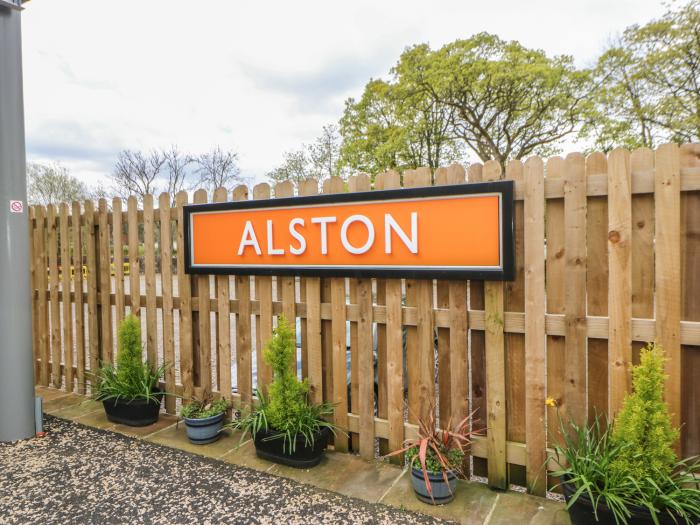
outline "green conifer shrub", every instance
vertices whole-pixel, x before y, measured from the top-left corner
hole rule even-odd
[[[671,472],[678,459],[672,447],[679,437],[679,431],[672,427],[667,405],[664,400],[664,385],[666,378],[664,371],[664,353],[659,344],[651,343],[641,350],[640,365],[633,367],[633,392],[626,397],[622,408],[615,418],[614,428],[612,437],[613,443],[621,445],[620,452],[611,467],[614,471],[632,476],[638,479],[644,479],[658,472]]]
[[[96,396],[97,400],[116,399],[154,399],[158,391],[158,382],[169,365],[165,364],[155,369],[150,363],[143,361],[142,351],[140,318],[130,314],[121,322],[118,332],[118,347],[116,368],[112,363],[103,363],[95,374]]]
[[[256,434],[261,431],[272,431],[273,435],[264,439],[284,439],[283,450],[290,454],[295,451],[297,436],[303,436],[306,446],[313,446],[316,434],[323,428],[327,428],[335,434],[336,430],[333,424],[322,418],[333,413],[333,405],[326,403],[315,405],[310,403],[308,398],[309,386],[307,380],[300,381],[296,375],[296,348],[294,332],[284,316],[280,316],[272,337],[263,356],[266,363],[272,368],[273,380],[269,386],[267,397],[261,390],[256,390],[256,396],[259,401],[258,407],[248,414],[244,414],[227,426],[234,429],[243,431],[242,440],[248,432],[255,438]]]

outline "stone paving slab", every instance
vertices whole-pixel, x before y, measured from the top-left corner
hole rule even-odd
[[[100,429],[106,429],[148,442],[218,460],[225,463],[252,469],[369,502],[429,515],[439,519],[468,524],[508,525],[513,524],[546,525],[570,525],[569,517],[562,503],[514,492],[493,491],[482,483],[460,481],[455,499],[452,503],[442,506],[426,505],[415,498],[408,474],[396,465],[378,461],[365,461],[355,455],[328,451],[320,465],[312,469],[296,469],[257,458],[252,440],[248,439],[241,442],[240,434],[225,430],[223,438],[209,445],[194,445],[187,440],[184,422],[176,425],[177,417],[162,414],[157,424],[138,428],[116,425],[107,420],[100,403],[53,389],[40,388],[36,392],[51,401],[50,410],[58,416]]]

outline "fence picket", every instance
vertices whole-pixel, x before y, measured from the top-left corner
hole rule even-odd
[[[68,207],[68,203],[61,203],[59,209],[60,214],[61,264],[62,313],[63,325],[64,367],[65,388],[69,392],[73,392],[74,386],[73,361],[73,331],[71,291],[71,269],[70,246]]]
[[[196,391],[196,396],[203,399],[212,393],[211,331],[210,286],[210,279],[208,275],[199,275],[195,277],[198,305],[196,319],[198,330],[198,336],[194,339],[199,343],[194,347],[196,359],[194,368],[195,372],[196,385],[200,390]],[[202,204],[207,202],[208,198],[206,190],[200,189],[194,193],[193,200],[194,204]]]
[[[489,485],[495,488],[506,489],[508,485],[506,466],[506,407],[504,317],[504,283],[488,281],[484,284],[485,320],[485,345],[487,350],[485,359],[486,379],[488,386],[486,397],[489,424],[487,438],[488,462],[488,479]],[[483,181],[498,180],[501,174],[501,165],[495,161],[488,161],[483,168]]]
[[[667,144],[659,147],[656,151],[655,161],[656,169],[655,183],[656,217],[656,327],[656,341],[662,345],[667,358],[665,372],[667,376],[665,397],[671,414],[671,420],[674,427],[680,428],[682,423],[682,359],[680,341],[681,299],[681,283],[680,158],[678,146],[674,144]],[[679,446],[677,452],[682,452]]]
[[[139,247],[138,214],[138,203],[136,197],[130,196],[127,201],[127,222],[128,248],[130,293],[130,314],[140,316],[140,270]]]
[[[620,409],[625,395],[629,392],[631,384],[630,367],[632,361],[631,342],[631,283],[632,277],[631,258],[631,172],[629,151],[617,149],[610,153],[608,165],[609,217],[608,248],[609,260],[609,336],[608,340],[610,371],[609,378],[609,413],[611,417]]]
[[[586,308],[586,204],[586,188],[585,157],[580,154],[569,154],[565,160],[565,191],[564,195],[565,249],[564,278],[566,283],[564,304],[566,328],[565,339],[566,350],[565,365],[565,379],[564,383],[566,404],[563,414],[572,421],[580,425],[587,421],[586,379],[587,331]]]
[[[259,302],[259,315],[256,316],[256,334],[257,338],[256,345],[257,388],[266,394],[267,388],[272,379],[272,372],[270,367],[264,360],[264,350],[272,337],[273,323],[273,299],[272,277],[268,276],[255,276],[255,293],[256,297]],[[270,199],[270,186],[264,182],[255,186],[253,190],[253,199]],[[314,394],[313,390],[310,395],[313,399]]]
[[[53,204],[49,204],[47,209],[49,263],[50,315],[51,313],[51,371],[52,383],[55,388],[60,388],[62,383],[61,370],[61,358],[62,354],[61,343],[61,329],[59,295],[59,279],[58,252],[59,246],[56,208]]]
[[[84,205],[85,227],[85,240],[87,255],[87,268],[88,340],[89,361],[91,374],[96,374],[99,364],[99,353],[100,349],[98,316],[97,303],[97,258],[95,230],[95,214],[94,205],[91,200],[85,200]],[[94,386],[94,376],[91,376],[91,391]]]
[[[48,269],[47,258],[46,233],[46,210],[44,206],[39,205],[35,207],[35,252],[37,260],[36,278],[37,290],[37,302],[38,326],[40,331],[39,340],[39,355],[41,360],[40,367],[39,381],[42,386],[48,386],[49,382],[49,355],[50,351],[49,340],[49,324],[47,294]]]
[[[157,367],[157,343],[158,339],[157,324],[156,297],[156,273],[155,260],[154,211],[153,196],[149,194],[143,196],[143,209],[144,225],[143,234],[144,256],[144,270],[146,301],[146,343],[147,357],[153,368]]]
[[[251,323],[250,282],[250,275],[235,275],[235,292],[238,303],[238,312],[236,316],[236,346],[237,368],[237,385],[243,407],[252,403],[252,368]],[[248,200],[248,187],[239,185],[233,192],[233,201],[239,201]]]
[[[524,168],[524,283],[525,301],[524,305],[526,329],[525,338],[525,427],[527,452],[526,465],[526,475],[528,491],[537,495],[544,496],[546,491],[546,477],[544,467],[546,456],[545,409],[546,387],[545,278],[545,207],[543,162],[539,157],[532,157],[526,161]]]
[[[79,202],[75,201],[72,204],[71,218],[72,220],[72,237],[73,249],[72,253],[75,323],[74,339],[76,348],[77,390],[79,394],[85,394],[85,336],[83,274],[82,272],[83,260],[82,251],[83,238],[81,232],[81,207]]]
[[[123,229],[122,200],[116,196],[112,201],[112,229],[113,255],[115,290],[115,310],[116,314],[115,318],[117,328],[121,323],[125,314],[124,273],[124,254]]]
[[[112,329],[111,300],[110,241],[107,204],[105,199],[99,199],[98,204],[98,215],[99,271],[99,279],[98,283],[99,289],[99,300],[98,309],[100,320],[100,357],[103,362],[110,363],[113,361],[112,334]]]
[[[608,205],[606,197],[587,197],[587,267],[586,272],[587,314],[595,316],[607,316],[608,284],[607,237],[608,225]],[[588,406],[589,420],[607,412],[608,406],[608,353],[607,340],[588,337]],[[598,152],[589,154],[586,160],[586,170],[587,182],[600,175],[607,176],[607,158],[604,154]]]
[[[165,388],[167,393],[174,393],[176,389],[173,307],[172,245],[170,205],[172,196],[164,191],[159,197],[158,213],[160,224],[160,236],[159,240],[161,261],[160,267],[161,271],[162,317],[162,332],[163,362],[168,366],[165,372]],[[174,414],[176,409],[176,398],[172,395],[166,395],[165,400],[165,408],[167,413]],[[120,231],[115,228],[114,233],[115,239]],[[115,259],[115,267],[118,264]]]
[[[180,375],[183,388],[183,396],[187,399],[191,399],[194,393],[193,348],[192,339],[193,335],[192,300],[191,280],[189,275],[185,273],[183,250],[186,249],[184,240],[183,207],[188,203],[188,196],[187,192],[182,191],[177,193],[176,198],[177,235],[176,243],[178,256],[177,261],[177,270],[179,307],[180,361]]]

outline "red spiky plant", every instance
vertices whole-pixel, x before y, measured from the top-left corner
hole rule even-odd
[[[411,467],[419,463],[428,492],[432,499],[432,489],[428,475],[429,471],[428,463],[439,466],[444,480],[448,483],[447,472],[452,471],[462,475],[462,465],[465,451],[472,442],[472,437],[483,434],[483,429],[470,429],[476,409],[453,427],[451,416],[444,430],[437,428],[434,405],[430,405],[427,418],[418,418],[418,433],[417,437],[404,441],[402,448],[390,453],[387,457],[411,452],[413,448],[415,453],[411,459]]]

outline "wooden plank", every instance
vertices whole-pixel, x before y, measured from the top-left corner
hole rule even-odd
[[[78,219],[73,222],[71,234],[73,247],[72,255],[74,299],[75,331],[74,336],[76,351],[76,370],[77,390],[79,394],[85,394],[85,336],[84,305],[83,284],[84,280],[82,272],[83,252],[80,218],[81,212],[81,207],[79,202],[75,201],[72,204],[72,210],[71,217]]]
[[[386,345],[387,409],[388,427],[388,450],[393,451],[399,449],[404,441],[404,352],[402,318],[402,279],[386,279],[384,282],[385,290],[386,316],[385,323]],[[399,173],[395,171],[388,171],[378,175],[376,182],[377,189],[397,189],[401,187]],[[392,461],[402,464],[403,458],[394,455]]]
[[[209,275],[199,275],[195,277],[197,284],[197,293],[199,308],[198,322],[199,334],[197,351],[199,358],[198,360],[199,366],[194,368],[199,371],[199,383],[197,386],[201,387],[201,397],[205,399],[212,391],[212,385],[211,332],[210,297],[210,279]],[[200,189],[194,193],[193,202],[199,204],[206,203],[208,199],[206,190]]]
[[[335,405],[333,418],[336,425],[344,432],[348,432],[348,404],[346,383],[347,367],[346,354],[347,350],[346,335],[346,285],[345,278],[339,277],[330,278],[330,297],[332,318],[331,323],[331,354],[332,372],[331,376],[332,398]],[[340,177],[332,177],[328,182],[328,193],[340,193],[345,190],[344,183]],[[335,440],[335,449],[344,452],[348,450],[348,441],[342,435],[338,435]]]
[[[545,218],[546,252],[546,279],[545,284],[547,301],[546,306],[548,314],[556,314],[564,317],[565,309],[565,232],[564,203],[563,199],[551,200],[546,203]],[[556,404],[563,410],[567,401],[564,394],[565,362],[565,329],[558,335],[547,335],[547,396],[555,400]],[[545,186],[548,180],[564,180],[565,160],[560,157],[554,157],[547,160]],[[552,407],[547,410],[548,435],[551,440],[560,440],[558,414],[556,408]]]
[[[109,303],[111,292],[110,251],[110,241],[107,203],[105,199],[99,199],[98,204],[98,210],[99,216],[98,225],[99,259],[99,286],[100,306],[98,307],[100,327],[100,339],[101,343],[100,350],[101,359],[105,362],[109,363],[113,362],[111,307]]]
[[[353,450],[359,450],[362,456],[369,458],[374,456],[374,439],[373,422],[369,423],[374,418],[374,370],[373,357],[371,369],[366,368],[367,362],[362,363],[366,366],[361,367],[361,362],[366,356],[362,357],[361,353],[366,351],[366,335],[370,336],[370,356],[373,356],[372,328],[372,279],[354,279],[348,279],[349,297],[350,303],[358,305],[363,293],[369,293],[369,308],[367,312],[363,312],[360,307],[359,317],[370,319],[368,327],[359,320],[350,323],[351,359],[351,412],[360,414],[361,434],[366,431],[369,437],[361,437],[356,434],[351,434]],[[350,192],[365,191],[371,191],[370,177],[363,173],[348,178],[348,187]],[[361,386],[362,381],[371,381],[371,389],[367,385]],[[362,405],[368,412],[363,415],[359,410]],[[367,330],[366,334],[360,333],[363,329]],[[362,288],[369,286],[369,291]],[[370,451],[369,438],[372,442]],[[363,442],[365,452],[363,453]]]
[[[36,224],[34,235],[34,239],[35,245],[34,252],[37,259],[36,280],[38,293],[37,302],[38,327],[39,331],[39,356],[41,361],[39,371],[39,384],[43,386],[48,386],[49,382],[49,356],[50,352],[49,337],[49,320],[47,298],[47,273],[48,269],[47,258],[46,235],[46,209],[38,204],[35,208]]]
[[[230,294],[230,277],[227,275],[218,275],[215,277],[217,306],[216,321],[217,326],[216,330],[217,336],[216,346],[217,350],[218,378],[218,389],[222,397],[231,401],[233,394],[231,371],[231,351]],[[225,202],[229,199],[225,188],[218,188],[214,191],[213,198],[213,202]],[[250,403],[250,395],[245,401]]]
[[[257,338],[256,351],[257,379],[257,388],[266,394],[268,386],[272,380],[272,372],[270,367],[264,360],[264,352],[272,336],[273,324],[273,298],[272,277],[268,276],[255,276],[255,292],[256,298],[259,302],[259,313],[256,317],[256,334]],[[253,189],[253,199],[270,199],[270,186],[265,183],[257,184]],[[311,399],[315,395],[311,392]]]
[[[485,359],[486,379],[488,386],[486,397],[488,428],[487,440],[488,444],[488,484],[495,488],[504,489],[508,487],[506,464],[506,402],[505,369],[504,312],[504,282],[495,282],[489,281],[484,283],[485,321],[485,339],[486,355]],[[483,181],[498,180],[501,174],[501,165],[495,161],[487,161],[483,169]]]
[[[170,212],[171,195],[167,192],[163,192],[159,197],[158,215],[160,220],[160,236],[159,240],[161,260],[162,325],[163,362],[168,366],[165,373],[165,382],[166,392],[171,393],[175,391],[176,378],[175,373],[175,353],[173,307],[172,243]],[[173,415],[176,410],[176,398],[172,395],[167,395],[165,399],[166,412]],[[118,230],[114,230],[116,239]]]
[[[373,337],[372,332],[372,278],[362,278],[357,280],[357,302],[359,309],[357,344],[357,352],[359,383],[359,417],[360,421],[359,444],[360,455],[365,459],[373,459],[375,450],[374,415],[375,408],[374,375]]]
[[[439,425],[445,429],[452,417],[456,416],[457,422],[463,418],[457,415],[458,410],[452,410],[452,397],[453,377],[451,359],[450,333],[453,328],[437,328],[438,382]],[[460,182],[458,173],[461,173],[461,182],[464,182],[465,170],[458,164],[453,164],[449,168],[443,167],[436,169],[434,176],[435,185],[445,185]],[[441,308],[450,308],[450,281],[436,281],[436,307]],[[461,336],[454,333],[456,347],[460,345]],[[450,170],[455,173],[452,178],[457,182],[450,181]],[[455,348],[455,354],[459,359],[459,353]],[[466,384],[469,380],[465,375]],[[464,354],[466,360],[466,347]],[[460,387],[457,383],[453,386]],[[466,288],[464,296],[466,300]],[[466,329],[464,335],[466,341]],[[466,407],[466,396],[464,403]],[[466,304],[464,309],[466,313]]]
[[[506,440],[525,442],[526,436],[525,407],[526,403],[525,380],[525,338],[523,334],[508,333],[504,335],[505,353],[506,417]],[[507,311],[524,312],[524,204],[521,200],[514,203],[515,279],[504,283],[504,306]],[[518,160],[511,160],[506,166],[505,179],[513,180],[516,184],[523,182],[523,163]],[[522,466],[516,465],[508,465],[508,478],[510,483],[521,485],[526,485],[526,473]]]
[[[470,331],[471,386],[470,396],[471,400],[471,410],[474,414],[472,425],[472,429],[482,431],[486,437],[488,424],[487,419],[486,392],[488,388],[486,380],[485,359],[485,335],[482,324],[478,329],[472,322],[472,316],[468,315],[468,324]],[[484,310],[484,281],[469,281],[469,304],[471,309]],[[480,182],[483,178],[483,166],[477,162],[468,167],[468,182]],[[483,458],[475,458],[473,460],[473,470],[475,475],[487,476],[487,461]]]
[[[48,238],[49,264],[49,279],[50,301],[51,325],[51,369],[52,385],[56,388],[61,388],[62,384],[61,369],[61,359],[62,353],[61,342],[61,327],[59,298],[58,233],[57,217],[56,208],[53,204],[49,204],[47,208]]]
[[[87,274],[87,300],[88,306],[87,310],[88,320],[88,342],[90,369],[94,375],[99,367],[99,354],[100,348],[97,303],[98,298],[97,293],[97,257],[95,231],[95,214],[94,205],[91,200],[84,201],[85,229],[85,242],[87,254],[86,260],[88,269]],[[91,390],[94,385],[91,381]]]
[[[587,206],[587,266],[586,271],[587,309],[588,315],[607,316],[608,282],[608,258],[607,253],[608,209],[607,197],[588,197]],[[608,401],[608,364],[607,329],[604,339],[588,338],[588,407],[589,421],[599,415],[607,413]],[[590,153],[586,160],[586,171],[587,179],[603,175],[607,178],[607,157],[602,153]]]
[[[408,378],[408,393],[409,421],[417,422],[419,418],[427,419],[431,411],[435,410],[435,376],[433,321],[431,313],[433,305],[432,280],[412,280],[406,280],[406,304],[417,308],[417,327],[407,329],[407,363],[418,363],[418,366],[407,366]],[[415,170],[409,170],[404,175],[404,187],[422,187],[431,185],[432,174],[429,168],[422,167]]]
[[[527,487],[529,492],[543,497],[546,492],[546,475],[543,467],[546,459],[546,436],[545,413],[546,386],[545,281],[545,210],[544,187],[544,168],[542,160],[538,157],[531,157],[525,162],[524,171],[525,197],[524,202],[524,283],[525,300],[524,305],[526,330],[525,335],[525,388],[526,392],[525,409],[525,427],[527,450],[526,465]]]
[[[587,353],[586,324],[586,204],[586,184],[585,159],[583,155],[576,153],[567,156],[565,162],[565,194],[564,198],[565,244],[565,263],[564,276],[566,284],[565,289],[566,348],[565,365],[565,394],[566,404],[562,412],[563,416],[579,425],[587,423],[586,358]]]
[[[237,385],[243,407],[252,403],[252,359],[251,326],[250,275],[235,275],[235,291],[239,306],[239,310],[236,316],[236,346],[237,368]],[[248,200],[248,186],[241,185],[233,190],[233,201],[239,201]]]
[[[153,369],[157,368],[158,348],[157,315],[156,302],[156,279],[155,256],[154,217],[153,195],[143,195],[143,203],[144,231],[143,237],[144,251],[144,268],[146,299],[146,350],[148,361]]]
[[[681,236],[682,244],[681,257],[682,307],[681,318],[688,321],[700,321],[700,191],[683,194],[681,198]],[[686,457],[700,454],[700,348],[696,342],[696,346],[683,346],[682,351],[682,386],[683,390],[682,409],[682,421],[685,423],[681,429],[682,455]],[[680,162],[681,170],[695,169],[700,171],[700,144],[688,144],[680,147]]]
[[[183,387],[183,394],[186,399],[191,399],[194,392],[192,335],[192,304],[190,276],[185,273],[184,263],[181,248],[178,248],[177,267],[179,309],[180,363],[180,376]],[[177,193],[176,198],[177,226],[177,247],[185,247],[184,237],[183,206],[187,204],[188,200],[187,192],[182,191]]]
[[[321,323],[322,366],[323,376],[322,388],[324,402],[333,403],[334,396],[333,391],[333,365],[332,324],[330,318],[325,318]],[[320,303],[330,305],[331,301],[331,278],[320,278],[321,299]],[[340,192],[344,191],[334,179],[325,179],[322,188],[324,194],[335,193],[337,189]]]
[[[632,241],[631,245],[632,287],[632,317],[654,318],[654,236],[655,232],[654,195],[650,194],[632,194]],[[630,156],[631,169],[633,173],[640,170],[654,172],[654,152],[647,148],[641,148],[632,152]],[[641,349],[647,342],[632,341],[632,364],[638,364]]]
[[[114,197],[112,203],[112,213],[110,217],[112,220],[112,227],[113,259],[115,278],[115,288],[116,302],[115,306],[117,327],[120,326],[125,314],[124,277],[124,250],[123,233],[122,210],[122,202],[120,198]],[[161,219],[162,222],[167,219]]]
[[[71,284],[71,272],[70,241],[68,221],[68,203],[61,203],[59,208],[60,216],[60,235],[62,292],[63,296],[62,300],[63,328],[64,361],[65,367],[65,390],[72,393],[74,388],[73,365],[73,337],[72,304],[70,300]]]
[[[296,294],[295,277],[283,276],[277,278],[278,296],[282,302],[283,314],[296,335]],[[294,186],[292,182],[287,181],[276,184],[274,190],[275,194],[275,198],[285,198],[294,196]],[[298,374],[296,358],[291,365],[295,374]]]
[[[680,178],[680,154],[678,146],[674,144],[666,144],[657,148],[655,156],[656,177],[655,184],[655,201],[656,259],[655,277],[656,299],[656,340],[664,349],[667,360],[665,365],[666,381],[665,399],[670,411],[672,425],[677,428],[681,428],[682,402],[682,358],[680,342],[681,300],[681,232],[680,215],[681,211]],[[677,453],[681,453],[680,442],[676,448]]]
[[[377,345],[376,350],[377,384],[377,414],[379,418],[388,419],[388,384],[389,380],[387,374],[387,343],[386,324],[382,323],[376,323],[376,335]],[[386,279],[375,279],[375,303],[378,305],[386,305]],[[390,452],[389,443],[386,439],[379,438],[379,452],[380,456],[384,456]],[[384,179],[377,174],[374,183],[374,190],[386,189],[383,187]]]
[[[609,335],[608,342],[610,371],[609,376],[609,413],[612,418],[621,407],[625,395],[629,392],[631,385],[630,368],[632,360],[631,337],[631,282],[632,278],[631,257],[631,206],[630,155],[626,150],[616,149],[611,152],[608,159],[609,217],[608,247],[609,263]]]
[[[37,284],[37,259],[35,249],[35,214],[36,212],[34,204],[28,207],[29,230],[28,228],[29,235],[28,239],[29,245],[30,280],[32,332],[32,352],[34,376],[33,375],[35,385],[39,384],[40,373],[39,369],[40,365],[40,344],[39,339],[40,335],[40,331],[38,327],[37,294],[34,292],[38,289]]]
[[[135,196],[129,196],[127,203],[127,220],[128,242],[128,256],[130,269],[129,273],[130,279],[130,311],[132,315],[140,316],[140,273],[139,244],[138,217],[138,202]]]
[[[300,293],[303,289],[306,305],[306,316],[302,328],[306,353],[306,368],[310,391],[309,392],[310,401],[315,404],[323,402],[323,365],[321,335],[320,289],[320,277],[309,277],[302,280]],[[303,196],[314,195],[318,193],[318,182],[313,178],[300,183],[299,194]]]

